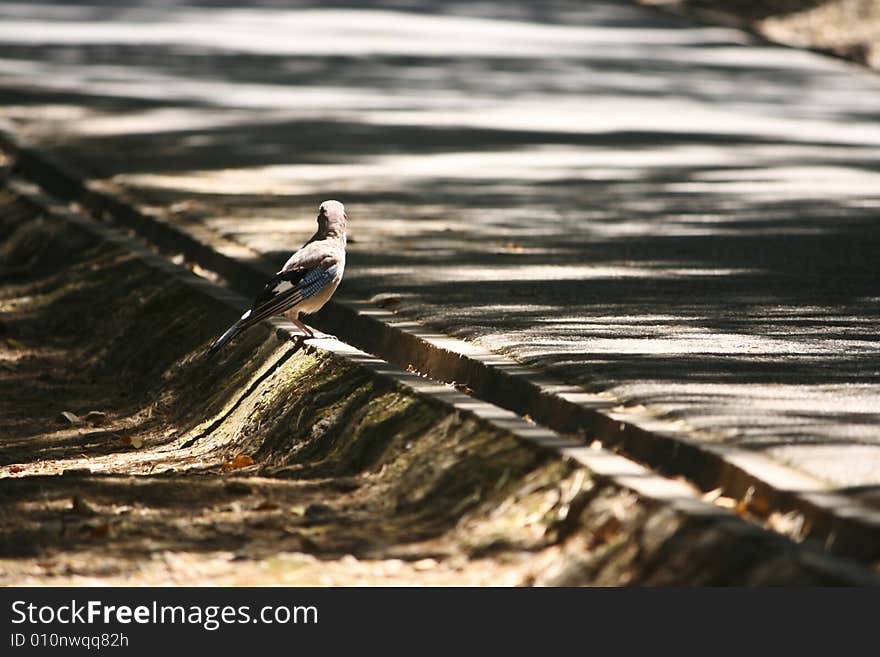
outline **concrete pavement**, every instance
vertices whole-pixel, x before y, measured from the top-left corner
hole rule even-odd
[[[880,365],[878,361],[880,229],[880,79],[865,70],[813,54],[756,43],[737,30],[697,26],[622,2],[350,4],[330,9],[323,3],[283,9],[272,3],[132,3],[129,7],[36,3],[0,5],[0,116],[90,180],[113,182],[148,209],[171,209],[180,225],[222,235],[279,261],[308,234],[315,205],[333,196],[347,203],[355,236],[341,299],[362,302],[371,298],[399,317],[508,356],[602,397],[612,407],[672,423],[692,439],[757,452],[872,507],[880,506]]]

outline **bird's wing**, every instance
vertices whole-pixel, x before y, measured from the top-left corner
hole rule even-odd
[[[301,269],[312,269],[318,267],[328,257],[328,247],[326,241],[317,241],[313,238],[290,257],[285,264],[279,273]]]
[[[246,320],[249,326],[269,317],[281,314],[295,306],[305,299],[311,297],[333,281],[337,273],[337,263],[325,268],[320,266],[312,268],[285,269],[280,272],[269,281],[260,295],[256,298],[252,307],[241,319]]]

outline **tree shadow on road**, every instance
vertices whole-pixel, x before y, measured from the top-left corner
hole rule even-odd
[[[354,239],[342,294],[365,300],[382,291],[400,296],[395,312],[443,332],[474,340],[589,389],[649,402],[666,415],[720,430],[717,439],[765,447],[781,436],[791,445],[840,440],[840,426],[852,427],[857,443],[880,448],[876,354],[880,313],[877,302],[880,254],[876,88],[823,61],[789,57],[772,48],[744,50],[720,34],[666,19],[647,22],[609,4],[586,5],[580,23],[570,21],[582,3],[556,3],[510,10],[505,3],[480,3],[481,20],[469,16],[467,30],[534,20],[523,34],[523,49],[544,42],[546,50],[480,53],[336,52],[270,54],[174,42],[156,46],[123,36],[114,43],[4,44],[6,72],[42,70],[51,82],[4,95],[21,106],[14,118],[93,180],[111,180],[150,206],[172,211],[180,223],[205,227],[256,248],[275,264],[309,234],[316,204],[333,195],[348,203]],[[401,19],[445,15],[440,3],[419,3],[399,10]],[[564,28],[570,23],[620,37],[570,39]],[[275,3],[260,3],[261,18],[289,18]],[[151,7],[155,21],[175,23],[173,10]],[[341,4],[368,13],[384,3]],[[200,3],[210,15],[229,3]]]

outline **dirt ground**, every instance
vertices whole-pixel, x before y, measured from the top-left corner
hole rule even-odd
[[[824,51],[876,68],[880,68],[880,0],[641,0],[643,4],[657,5],[698,16],[704,19],[747,27],[778,43]]]
[[[258,329],[234,356],[198,363],[204,343],[232,314],[177,282],[157,275],[127,253],[34,214],[8,194],[4,199],[1,396],[2,404],[0,581],[7,584],[172,583],[296,583],[300,584],[423,583],[517,583],[526,575],[520,553],[547,546],[545,516],[588,483],[561,463],[545,464],[546,456],[531,452],[471,421],[464,421],[394,388],[377,389],[374,381]],[[468,547],[447,534],[476,504],[518,482],[540,500],[515,536],[501,529],[502,542],[493,548],[497,539],[471,530]],[[511,555],[486,561],[466,557],[474,549]],[[431,457],[455,442],[455,464]],[[506,525],[502,512],[483,529]],[[411,452],[405,465],[388,453]],[[303,437],[292,451],[287,432]],[[273,421],[280,431],[259,430]]]

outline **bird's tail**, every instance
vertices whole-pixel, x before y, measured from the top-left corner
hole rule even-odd
[[[206,352],[206,356],[210,358],[218,351],[239,334],[245,327],[246,322],[242,319],[234,324],[225,331]]]

